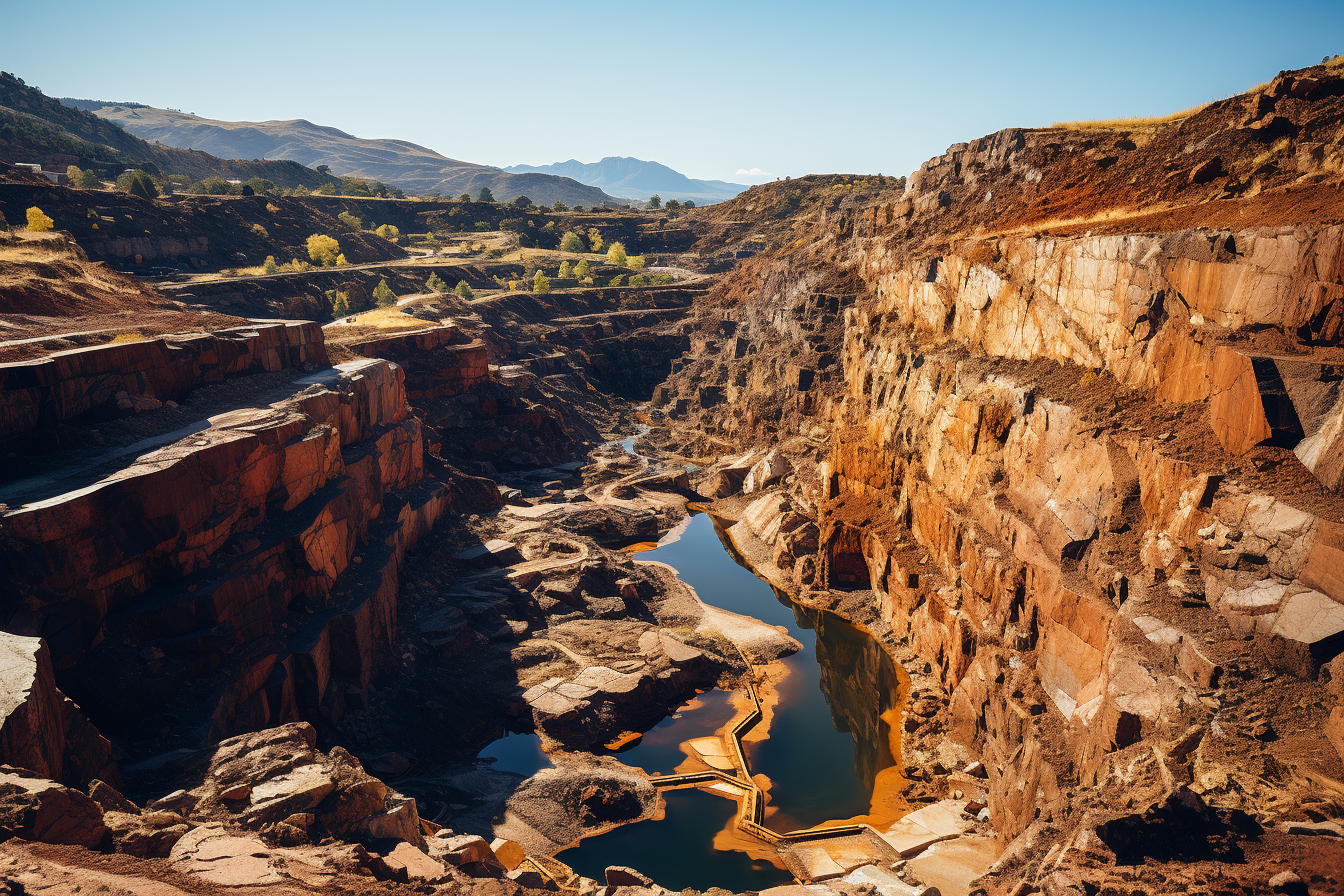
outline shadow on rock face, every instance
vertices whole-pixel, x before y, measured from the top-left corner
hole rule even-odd
[[[1205,805],[1198,795],[1185,788],[1180,788],[1162,803],[1151,806],[1142,813],[1112,820],[1097,828],[1098,837],[1115,853],[1117,865],[1142,865],[1145,860],[1190,862],[1198,861],[1243,862],[1244,856],[1241,841],[1259,838],[1264,829],[1249,815],[1239,810],[1214,809]]]

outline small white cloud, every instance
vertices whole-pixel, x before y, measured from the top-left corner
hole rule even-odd
[[[770,178],[775,176],[757,167],[749,169],[739,168],[736,172],[736,176],[740,177],[757,178]]]

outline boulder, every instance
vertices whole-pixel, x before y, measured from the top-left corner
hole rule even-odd
[[[761,489],[778,480],[791,471],[792,467],[786,457],[777,451],[772,450],[751,468],[746,477],[742,489],[744,493],[750,493]]]
[[[639,887],[651,887],[655,884],[650,877],[632,868],[625,866],[610,866],[605,869],[605,883],[610,887],[634,886]]]
[[[54,844],[73,845],[94,848],[102,843],[109,831],[103,820],[103,810],[85,794],[23,769],[0,765],[0,831],[12,837]]]
[[[1290,596],[1283,601],[1269,634],[1258,641],[1259,648],[1273,666],[1303,678],[1315,678],[1321,665],[1330,661],[1344,651],[1344,605],[1315,590],[1306,590]]]
[[[360,762],[339,746],[324,754],[315,748],[316,732],[309,723],[293,723],[227,739],[198,763],[203,784],[188,793],[196,801],[190,812],[193,819],[238,823],[247,830],[262,832],[279,823],[302,828],[313,842],[327,835],[341,840],[396,839],[419,843],[420,837],[418,812],[414,800],[405,798],[365,772]]]
[[[456,867],[473,864],[493,865],[503,867],[488,843],[484,838],[474,835],[457,835],[449,831],[440,831],[438,835],[428,840],[429,854],[434,857]]]

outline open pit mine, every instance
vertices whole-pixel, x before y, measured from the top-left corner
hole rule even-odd
[[[1167,121],[1005,130],[951,147],[909,177],[816,176],[758,186],[723,204],[694,209],[501,212],[498,204],[321,196],[162,197],[69,188],[13,166],[0,179],[0,471],[0,893],[307,894],[922,896],[1344,894],[1344,69],[1337,59]],[[283,264],[310,232],[335,233],[350,264],[304,270]],[[338,215],[396,225],[403,240],[339,230]],[[646,263],[635,275],[595,245],[594,232]],[[50,233],[15,227],[34,206],[56,222]],[[240,257],[278,256],[279,271],[234,270]],[[568,231],[583,236],[582,252],[552,249]],[[359,312],[386,287],[397,301]]]

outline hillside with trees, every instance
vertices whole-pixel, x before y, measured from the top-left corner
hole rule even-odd
[[[64,172],[69,164],[91,170],[109,181],[128,168],[138,168],[156,176],[179,175],[193,183],[213,177],[228,181],[261,178],[287,190],[300,186],[314,190],[327,185],[339,185],[338,178],[291,161],[249,161],[219,158],[212,154],[150,143],[82,109],[67,106],[8,72],[0,72],[0,159],[10,163],[31,162],[42,164],[45,169]]]
[[[476,196],[483,187],[503,202],[524,195],[548,207],[558,201],[568,205],[599,206],[617,201],[601,189],[552,173],[511,173],[503,169],[451,159],[419,144],[393,139],[365,139],[302,119],[258,122],[233,122],[210,119],[187,113],[136,104],[64,99],[63,103],[91,114],[140,138],[172,146],[236,158],[286,159],[311,167],[327,166],[333,174],[381,181],[418,196],[450,198],[466,193]]]

